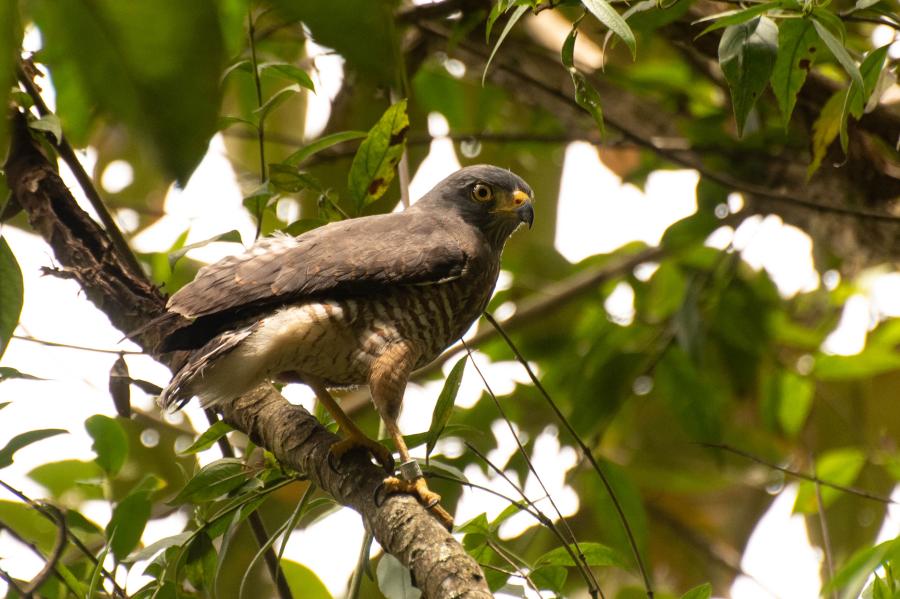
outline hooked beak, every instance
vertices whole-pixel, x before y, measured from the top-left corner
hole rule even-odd
[[[534,215],[533,204],[531,199],[528,194],[521,190],[516,190],[513,194],[513,203],[516,207],[515,212],[521,222],[527,223],[530,229],[533,225]]]

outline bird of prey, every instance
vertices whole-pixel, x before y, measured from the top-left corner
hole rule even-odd
[[[263,239],[243,253],[202,268],[194,280],[172,295],[167,304],[167,334],[161,343],[160,351],[188,350],[187,358],[159,399],[163,407],[181,406],[195,396],[208,408],[232,400],[270,380],[301,382],[310,386],[346,436],[331,449],[337,459],[351,448],[362,446],[393,474],[393,457],[386,447],[364,435],[341,409],[328,390],[368,384],[374,404],[399,452],[401,478],[387,477],[385,491],[415,493],[448,527],[453,521],[438,504],[440,497],[428,489],[415,460],[411,460],[397,423],[405,387],[412,371],[427,364],[461,336],[486,308],[499,273],[501,252],[508,238],[522,223],[533,224],[533,193],[526,182],[510,171],[489,165],[468,166],[450,175],[405,211],[334,222],[295,237],[279,236]]]

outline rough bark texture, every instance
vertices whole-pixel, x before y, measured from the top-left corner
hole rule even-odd
[[[411,496],[394,495],[376,505],[375,490],[385,473],[360,455],[348,455],[341,461],[339,473],[331,469],[327,459],[330,446],[339,440],[302,407],[291,405],[272,386],[263,386],[224,409],[225,419],[275,455],[283,464],[305,474],[340,503],[360,512],[366,526],[385,550],[410,568],[413,579],[428,599],[492,597],[479,566],[435,519]],[[165,298],[149,280],[133,273],[118,254],[106,234],[78,205],[29,132],[21,114],[16,114],[13,125],[12,145],[5,168],[8,184],[14,198],[27,214],[32,227],[50,244],[63,270],[57,274],[77,280],[89,299],[108,316],[113,325],[124,332],[135,331],[165,310]],[[159,332],[150,328],[133,340],[150,353],[159,342]],[[173,356],[157,356],[162,363],[171,364]]]

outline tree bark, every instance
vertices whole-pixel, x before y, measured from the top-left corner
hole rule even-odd
[[[336,472],[328,464],[329,449],[338,439],[302,407],[290,404],[271,385],[262,386],[222,409],[225,420],[249,436],[254,442],[272,452],[283,464],[307,476],[339,502],[361,513],[364,523],[384,549],[406,565],[425,598],[491,598],[482,570],[460,545],[411,495],[393,495],[377,505],[374,494],[385,473],[361,455],[346,455]],[[147,278],[133,272],[113,245],[105,231],[81,209],[29,131],[23,113],[14,114],[10,148],[5,170],[13,199],[24,209],[34,230],[47,241],[64,270],[56,274],[75,279],[92,302],[109,317],[112,324],[125,333],[137,330],[165,311],[165,297]],[[176,356],[154,354],[162,333],[153,326],[141,331],[133,340],[157,360],[171,367]]]

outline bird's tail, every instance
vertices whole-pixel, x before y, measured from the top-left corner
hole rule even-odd
[[[218,362],[254,332],[258,326],[254,324],[245,328],[223,332],[215,337],[200,349],[191,352],[169,384],[160,395],[157,401],[162,408],[176,410],[181,408],[195,395],[200,397],[204,407],[217,403],[223,399],[223,395],[238,395],[240,390],[233,389],[220,389],[214,369]]]

